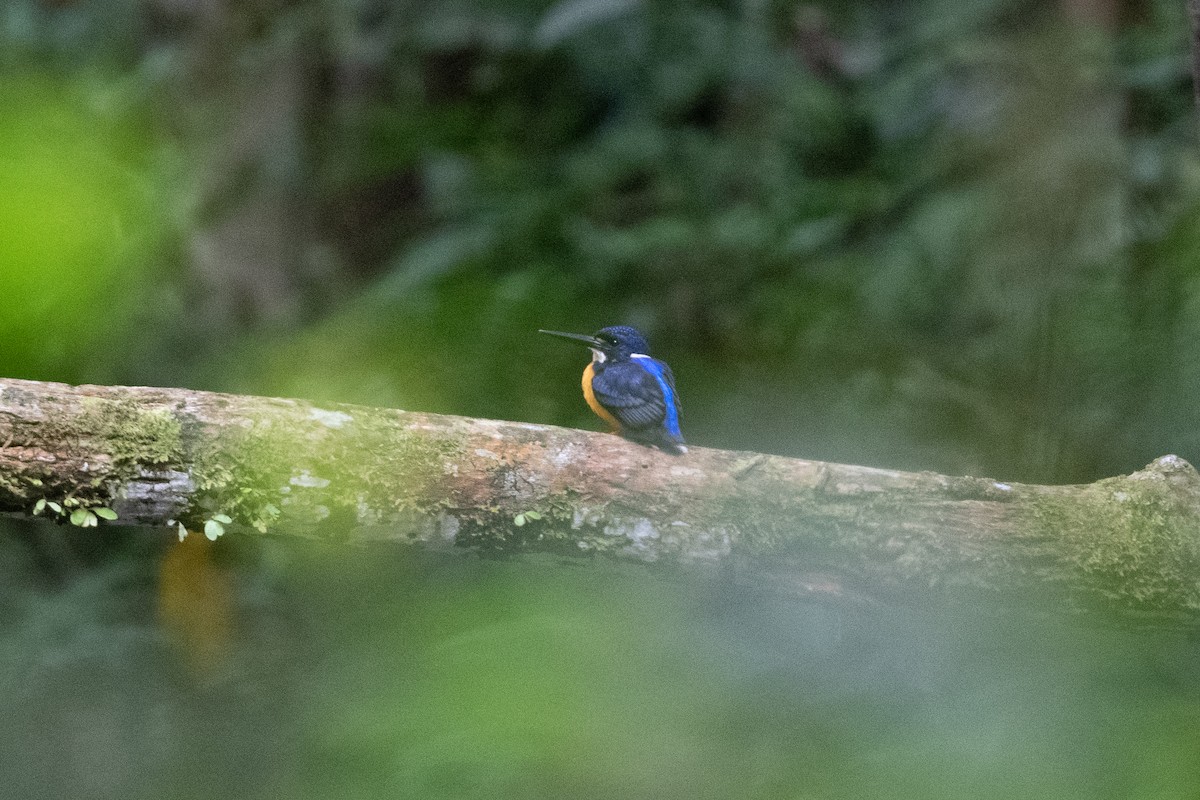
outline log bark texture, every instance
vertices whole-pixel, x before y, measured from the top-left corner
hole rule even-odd
[[[1140,472],[1080,486],[1034,486],[699,448],[675,457],[604,434],[545,426],[343,405],[319,406],[300,401],[159,388],[82,386],[0,379],[0,512],[68,519],[71,509],[112,507],[119,517],[112,523],[165,527],[178,520],[195,532],[216,515],[232,518],[230,530],[357,539],[392,539],[434,547],[464,547],[499,553],[534,551],[719,565],[750,581],[802,592],[908,592],[1052,598],[1055,607],[1096,608],[1200,621],[1200,476],[1184,459],[1165,455]]]

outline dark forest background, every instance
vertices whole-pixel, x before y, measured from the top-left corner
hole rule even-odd
[[[0,13],[4,230],[0,232],[2,373],[13,377],[194,386],[575,425],[592,424],[576,393],[581,354],[533,334],[538,326],[585,331],[620,322],[640,326],[679,375],[688,435],[698,444],[1036,482],[1081,481],[1132,470],[1167,452],[1200,458],[1195,392],[1200,375],[1197,292],[1198,179],[1184,3],[1141,0],[682,3],[587,0],[552,2],[13,2]]]
[[[586,354],[534,332],[635,324],[676,371],[690,443],[880,466],[1034,482],[1081,482],[1134,470],[1166,452],[1200,461],[1200,179],[1184,0],[924,0],[680,2],[673,0],[243,0],[5,0],[0,14],[0,376],[47,380],[180,386],[599,428],[577,394]],[[1146,639],[1100,624],[834,610],[645,572],[425,558],[387,548],[349,555],[267,538],[173,556],[161,532],[93,534],[9,521],[0,531],[0,718],[7,718],[1,783],[23,796],[560,797],[1196,797],[1200,789],[1200,664],[1195,637]],[[164,599],[164,571],[182,558],[202,577]]]

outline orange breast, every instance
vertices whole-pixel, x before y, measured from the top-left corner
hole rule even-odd
[[[594,374],[593,363],[589,362],[583,373],[582,380],[582,387],[585,400],[592,411],[609,425],[613,432],[619,431],[621,426],[618,420],[604,408],[600,404],[595,397],[592,385]]]

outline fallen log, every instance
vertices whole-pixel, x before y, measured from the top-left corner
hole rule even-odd
[[[540,425],[164,388],[87,386],[0,379],[0,512],[92,525],[129,524],[219,534],[229,530],[356,539],[391,539],[432,547],[463,547],[496,553],[539,551],[730,567],[744,580],[801,592],[837,593],[849,585],[873,595],[896,591],[1054,598],[1054,607],[1111,609],[1122,612],[1200,620],[1200,476],[1184,459],[1165,455],[1137,473],[1077,486],[1033,486],[701,448],[676,457],[604,434]]]

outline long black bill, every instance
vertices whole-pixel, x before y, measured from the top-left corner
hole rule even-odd
[[[595,337],[590,335],[572,333],[548,330],[539,329],[539,333],[550,335],[582,342],[593,348],[602,348],[604,343]]]

